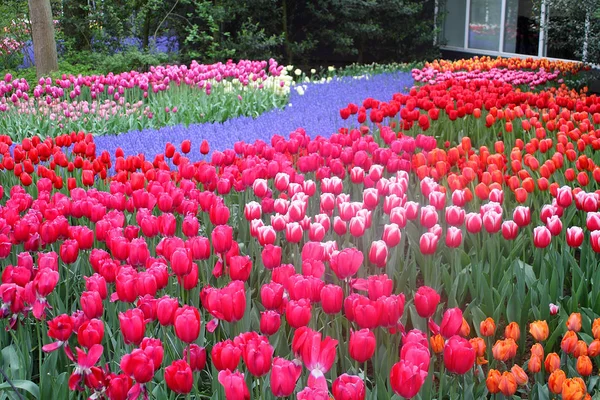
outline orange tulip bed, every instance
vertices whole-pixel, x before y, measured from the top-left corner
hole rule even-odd
[[[390,98],[368,98],[339,110],[339,131],[315,138],[300,127],[286,137],[275,135],[269,141],[237,142],[232,149],[212,150],[212,144],[171,143],[157,156],[97,153],[93,135],[75,132],[44,138],[33,136],[15,144],[9,135],[0,136],[0,303],[3,382],[0,391],[13,398],[168,399],[429,399],[482,398],[585,399],[599,391],[600,333],[600,97],[569,88],[560,80],[587,68],[580,64],[532,60],[478,58],[453,62],[435,61],[412,73],[417,85]]]

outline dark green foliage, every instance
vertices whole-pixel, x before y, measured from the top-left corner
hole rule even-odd
[[[428,59],[438,55],[438,49],[432,43],[436,31],[433,26],[434,0],[323,0],[315,2],[292,0],[250,0],[241,2],[236,0],[109,0],[90,2],[86,0],[52,0],[53,12],[58,20],[57,39],[60,44],[62,64],[92,66],[95,71],[117,72],[132,69],[144,70],[148,65],[169,62],[189,63],[192,59],[204,63],[234,59],[267,59],[272,57],[284,63],[307,67],[350,64],[356,62],[401,62]],[[14,19],[27,20],[27,0],[2,0],[0,7],[0,28]],[[155,38],[174,37],[179,44],[179,52],[160,56],[154,47]],[[14,69],[17,64],[0,60],[0,69]],[[133,44],[143,50],[134,49]]]

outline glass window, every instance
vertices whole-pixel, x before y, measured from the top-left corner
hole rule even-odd
[[[446,0],[446,12],[443,23],[444,25],[443,34],[446,42],[445,44],[449,46],[464,47],[465,26],[466,12],[466,0]]]
[[[504,52],[528,55],[538,55],[539,33],[539,25],[533,17],[534,10],[533,5],[533,0],[507,0],[505,13]]]
[[[500,37],[500,27],[502,0],[471,0],[470,10],[469,33],[469,48],[495,51],[499,51]]]

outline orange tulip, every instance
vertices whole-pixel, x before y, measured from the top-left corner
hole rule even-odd
[[[598,318],[594,320],[592,326],[592,332],[594,339],[600,340],[600,318]]]
[[[533,354],[530,358],[528,365],[528,371],[532,373],[537,373],[541,371],[542,359],[538,356]]]
[[[485,356],[486,349],[486,345],[485,341],[481,338],[478,337],[470,339],[470,342],[472,346],[476,353],[476,357],[481,357]]]
[[[556,353],[549,353],[546,357],[544,364],[544,365],[546,372],[551,373],[560,368],[560,358],[558,354]]]
[[[537,343],[531,347],[531,355],[535,355],[542,359],[544,358],[544,350],[541,344]]]
[[[497,360],[506,362],[510,359],[515,357],[518,347],[516,343],[513,339],[509,338],[510,339],[499,340],[495,343],[492,349],[493,356]]]
[[[529,331],[530,333],[536,341],[544,341],[548,338],[549,334],[549,330],[548,325],[546,321],[538,321],[540,320],[530,323],[530,327]]]
[[[520,328],[517,322],[512,322],[506,326],[504,334],[506,338],[510,338],[514,340],[516,343],[520,338]]]
[[[512,374],[515,376],[516,381],[519,386],[523,386],[527,384],[529,380],[527,373],[523,370],[523,368],[518,365],[515,364],[511,369]]]
[[[493,336],[495,332],[496,328],[496,325],[494,321],[490,316],[480,323],[480,332],[482,336],[486,337]]]
[[[577,358],[581,356],[585,356],[588,355],[588,347],[584,340],[578,340],[572,354],[574,356],[573,357]]]
[[[431,347],[434,353],[438,354],[442,353],[444,348],[445,342],[443,338],[440,334],[431,337],[430,340]]]
[[[559,369],[550,374],[548,381],[548,386],[550,391],[555,394],[560,394],[562,391],[562,387],[563,383],[566,379],[566,375],[564,371],[563,371]]]
[[[486,386],[489,392],[493,394],[499,393],[500,389],[499,390],[499,385],[501,377],[501,375],[499,371],[494,369],[490,369],[486,380]]]
[[[468,337],[470,334],[470,327],[468,323],[464,317],[463,318],[463,319],[461,327],[459,333],[462,337]]]
[[[581,330],[582,321],[580,313],[572,313],[569,317],[566,323],[567,329],[571,331],[578,332]]]
[[[582,355],[577,358],[577,363],[576,365],[577,371],[580,375],[585,377],[588,376],[592,373],[592,369],[593,367],[590,359],[588,356]]]
[[[587,355],[591,357],[595,357],[600,354],[600,340],[596,339],[588,346],[588,353]]]
[[[580,400],[584,398],[586,394],[586,389],[585,382],[580,378],[570,378],[572,379],[567,379],[563,382],[561,394],[563,400]]]
[[[561,342],[561,348],[564,352],[569,354],[573,353],[574,350],[578,340],[577,335],[574,331],[567,331],[564,336]]]
[[[507,396],[511,396],[515,394],[517,389],[517,384],[515,376],[511,372],[505,371],[502,375],[499,382],[498,386],[503,395]]]

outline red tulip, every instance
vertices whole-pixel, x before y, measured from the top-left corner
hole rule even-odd
[[[123,313],[119,313],[120,329],[123,335],[125,343],[139,345],[141,342],[144,336],[146,326],[144,316],[142,310],[138,309],[130,309]]]
[[[432,206],[425,206],[421,208],[420,221],[421,225],[425,228],[430,228],[437,224],[438,220],[438,214],[436,208]]]
[[[186,343],[191,343],[197,339],[199,335],[201,323],[201,318],[198,309],[192,306],[184,305],[175,312],[174,321],[175,335],[181,340]]]
[[[249,256],[235,256],[230,258],[229,266],[230,270],[229,271],[231,279],[234,280],[247,281],[250,276],[250,274],[252,267],[252,262]]]
[[[449,248],[456,248],[460,246],[462,242],[462,230],[456,227],[452,226],[451,226],[449,227],[448,227],[445,240],[446,244]]]
[[[205,260],[209,258],[211,251],[210,242],[207,238],[198,236],[194,236],[189,238],[185,243],[185,247],[191,251],[191,255],[193,260]]]
[[[70,316],[66,314],[62,314],[48,321],[48,336],[61,342],[67,341],[73,332],[73,322]]]
[[[422,318],[429,318],[433,316],[435,312],[440,301],[440,295],[434,289],[427,286],[421,286],[417,291],[414,297],[414,301],[417,312]]]
[[[523,227],[528,226],[531,221],[531,215],[529,207],[519,206],[517,206],[514,211],[513,214],[513,219],[517,226],[522,228]]]
[[[295,331],[294,339],[300,336],[304,336],[304,339],[299,347],[297,347],[294,351],[298,351],[301,355],[302,360],[309,371],[319,371],[323,374],[327,373],[335,361],[338,341],[328,337],[321,341],[321,333],[313,331],[310,329],[304,329]]]
[[[388,253],[388,249],[386,243],[382,240],[372,242],[371,247],[369,253],[369,261],[373,264],[380,268],[384,268],[387,262]]]
[[[358,331],[351,331],[351,334],[349,344],[349,353],[351,358],[360,363],[363,363],[372,358],[376,348],[376,341],[374,333],[368,329],[363,329]]]
[[[238,371],[232,372],[229,370],[221,370],[218,375],[218,380],[220,384],[224,387],[225,392],[226,400],[250,400],[250,394],[244,378],[244,374]]]
[[[440,332],[444,338],[449,338],[453,336],[458,335],[461,329],[463,321],[463,316],[462,311],[458,308],[453,308],[445,310],[443,317],[440,327]]]
[[[182,230],[183,234],[189,238],[197,236],[199,228],[199,224],[198,220],[195,216],[191,215],[186,215],[184,218],[182,225]]]
[[[247,341],[243,347],[242,352],[242,356],[249,372],[256,377],[260,377],[268,373],[271,368],[273,352],[274,350],[266,337],[258,336]]]
[[[200,295],[202,304],[210,314],[217,319],[229,322],[234,322],[242,319],[246,308],[246,294],[243,281],[233,281],[225,287],[221,289],[208,287],[203,288]]]
[[[562,187],[557,189],[556,198],[557,204],[561,207],[566,208],[570,206],[573,200],[572,189],[568,186],[564,186]]]
[[[104,323],[100,320],[96,319],[92,319],[85,322],[78,328],[77,333],[77,338],[80,345],[89,349],[93,346],[101,343],[103,339],[104,335]]]
[[[268,310],[275,310],[279,309],[283,301],[284,289],[283,285],[273,282],[262,285],[260,293],[262,305]]]
[[[425,232],[420,238],[420,249],[421,253],[425,255],[429,255],[434,254],[437,248],[437,244],[439,240],[438,236],[431,232]]]
[[[575,226],[567,229],[566,236],[567,244],[571,247],[579,247],[583,244],[584,236],[582,228]]]
[[[351,375],[344,373],[335,380],[332,385],[332,393],[335,400],[364,400],[366,396],[366,389],[363,381],[360,377]]]
[[[230,339],[225,341],[219,342],[214,345],[211,351],[211,360],[216,369],[220,371],[223,370],[235,370],[239,363],[241,356],[242,352]]]
[[[200,146],[200,150],[201,154],[205,155],[209,153],[210,149],[207,140],[203,140]]]
[[[90,319],[101,317],[103,313],[103,309],[102,298],[98,292],[86,291],[82,293],[80,300],[81,307],[86,317]]]
[[[325,313],[331,315],[339,313],[341,311],[343,300],[343,292],[342,288],[336,285],[331,284],[323,286],[320,292],[320,299],[322,308]]]
[[[299,223],[297,222],[291,222],[286,225],[286,240],[291,243],[298,243],[302,240],[303,230]]]
[[[232,242],[233,228],[228,225],[219,225],[212,230],[211,236],[212,240],[212,244],[215,250],[215,253],[220,254],[227,252],[232,246]]]
[[[291,396],[295,388],[297,380],[298,380],[302,372],[302,366],[292,361],[289,361],[279,357],[275,357],[273,361],[270,377],[270,386],[272,394],[277,397],[284,397]]]
[[[485,229],[488,233],[497,233],[501,228],[502,219],[502,215],[498,212],[491,210],[486,212],[485,212],[482,219],[483,225]]]
[[[107,390],[107,395],[110,400],[126,400],[127,396],[133,385],[132,379],[128,376],[124,374],[119,375],[114,375],[110,378]]]
[[[501,227],[502,231],[503,238],[506,240],[515,240],[518,234],[518,225],[513,221],[509,220],[503,222]]]
[[[444,348],[444,365],[448,371],[462,375],[468,371],[473,367],[475,360],[475,352],[469,341],[456,335],[448,340]]]
[[[267,244],[262,251],[262,259],[264,267],[270,270],[279,266],[281,263],[282,250],[281,247],[272,245],[273,244]]]
[[[468,213],[465,217],[465,224],[468,232],[471,233],[479,233],[483,225],[483,223],[481,215],[477,213]]]
[[[429,369],[430,361],[430,354],[428,346],[420,342],[407,342],[402,346],[400,355],[400,359],[403,360],[408,361],[414,365],[418,366],[421,370],[428,373]]]
[[[462,207],[454,206],[447,206],[445,212],[445,219],[448,224],[452,226],[460,226],[464,223],[465,219],[465,212]]]
[[[390,372],[390,382],[393,390],[397,394],[408,399],[414,397],[419,391],[425,380],[427,373],[419,368],[419,367],[405,360],[401,360],[393,366]]]
[[[551,232],[544,226],[539,226],[534,228],[534,246],[540,248],[544,248],[548,246],[550,244],[551,240]]]
[[[73,263],[77,260],[79,252],[79,243],[75,240],[65,240],[60,247],[60,258],[65,264],[69,264]]]
[[[600,231],[594,231],[590,233],[590,240],[593,251],[597,253],[600,253]]]
[[[363,262],[364,258],[363,253],[357,249],[353,248],[348,248],[341,251],[332,253],[330,264],[331,268],[339,279],[342,280],[348,279],[357,273]]]
[[[187,361],[189,356],[190,365],[193,371],[199,371],[203,370],[206,364],[207,355],[204,347],[201,347],[196,344],[191,344],[184,348],[183,355],[183,359]]]
[[[281,322],[281,318],[279,313],[271,310],[264,311],[266,312],[261,312],[260,327],[260,331],[265,335],[270,336],[274,334],[279,330]]]
[[[100,296],[102,300],[106,299],[107,295],[107,287],[105,278],[99,274],[95,273],[90,277],[84,276],[85,284],[87,291],[92,291],[97,292]]]
[[[172,325],[174,321],[175,314],[179,306],[177,298],[170,298],[169,296],[165,296],[157,300],[157,318],[162,326]]]
[[[400,242],[401,238],[401,234],[399,226],[393,223],[388,225],[388,224],[384,225],[383,236],[382,234],[382,239],[386,244],[389,248],[397,246]]]
[[[176,276],[183,276],[190,273],[192,269],[192,263],[193,263],[191,251],[189,249],[181,247],[177,249],[171,254],[170,259],[171,268]]]
[[[562,229],[563,228],[561,218],[556,215],[555,215],[548,218],[546,225],[552,236],[557,236],[561,233]]]
[[[153,362],[142,349],[135,349],[129,354],[124,355],[120,362],[120,366],[124,373],[134,378],[139,383],[146,383],[152,380],[155,372]]]
[[[180,394],[186,394],[191,391],[193,384],[193,375],[192,370],[185,360],[175,360],[171,365],[165,368],[164,375],[167,386],[173,391]]]
[[[297,301],[292,300],[287,303],[286,310],[286,319],[289,325],[294,328],[298,328],[309,324],[311,317],[311,304],[309,300],[305,299],[301,299]]]
[[[160,340],[161,339],[154,339],[146,337],[141,341],[140,347],[152,361],[155,371],[159,370],[163,360],[164,354],[164,349]]]

